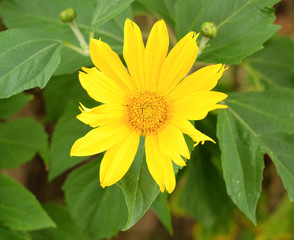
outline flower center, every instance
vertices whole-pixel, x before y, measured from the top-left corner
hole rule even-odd
[[[143,136],[154,133],[157,130],[164,124],[167,119],[168,115],[168,107],[167,103],[163,97],[154,92],[144,91],[138,93],[135,97],[129,99],[127,106],[128,114],[128,120],[131,126],[140,131]]]

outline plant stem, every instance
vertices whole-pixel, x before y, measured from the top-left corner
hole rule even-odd
[[[82,49],[85,50],[89,48],[88,44],[87,43],[84,38],[84,37],[78,27],[75,21],[74,20],[71,22],[69,22],[69,24],[71,28],[78,40]]]
[[[92,38],[94,38],[94,32],[90,32],[89,35],[90,40]]]
[[[90,56],[89,49],[87,48],[88,49],[83,49],[75,46],[70,43],[65,43],[65,46],[75,51],[84,56],[88,56],[86,57]]]
[[[198,58],[200,56],[205,48],[207,43],[209,39],[210,38],[208,38],[204,36],[203,36],[201,40],[200,41],[198,53]]]

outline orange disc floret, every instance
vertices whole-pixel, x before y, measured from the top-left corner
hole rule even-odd
[[[164,97],[157,94],[158,93],[147,91],[143,91],[136,94],[135,97],[129,99],[127,104],[128,116],[128,121],[131,126],[136,129],[140,131],[141,135],[145,136],[153,133],[157,131],[166,121],[168,117],[168,105]]]

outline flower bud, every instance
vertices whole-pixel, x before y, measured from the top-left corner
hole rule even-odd
[[[201,29],[200,29],[203,35],[204,36],[208,38],[214,38],[217,34],[217,29],[216,25],[212,22],[204,22],[201,27]]]
[[[73,8],[69,8],[64,10],[60,13],[60,18],[62,22],[66,23],[71,22],[76,18],[76,13],[74,9]]]

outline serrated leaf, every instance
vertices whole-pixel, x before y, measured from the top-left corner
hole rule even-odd
[[[100,0],[97,5],[95,11],[93,15],[91,26],[89,31],[95,31],[95,29],[101,26],[101,25],[117,15],[129,6],[134,0]]]
[[[43,207],[55,223],[56,223],[57,227],[58,228],[49,228],[36,231],[32,232],[30,232],[30,236],[31,234],[33,240],[56,240],[60,239],[65,240],[81,240],[81,239],[85,240],[90,239],[88,236],[84,235],[81,231],[76,225],[71,218],[68,210],[67,207],[60,205],[52,203],[47,203],[43,205]]]
[[[0,119],[7,119],[14,115],[31,100],[33,99],[33,96],[28,94],[18,94],[9,98],[1,99],[0,100]]]
[[[133,226],[145,213],[150,207],[158,195],[160,191],[158,186],[150,174],[146,163],[144,145],[144,139],[145,138],[141,137],[139,146],[134,160],[129,170],[125,175],[117,184],[121,189],[124,194],[128,210],[128,219],[125,226],[124,226],[123,230],[127,230]]]
[[[47,227],[55,227],[54,223],[48,216],[34,196],[20,184],[5,175],[1,174],[0,177],[0,222],[5,225],[12,229],[21,231],[41,229]]]
[[[17,232],[3,227],[3,226],[0,225],[0,239],[7,240],[30,240],[32,239],[28,238]]]
[[[55,128],[52,138],[52,142],[49,153],[49,180],[53,179],[68,169],[85,160],[88,157],[70,157],[70,150],[74,142],[79,138],[87,133],[91,128],[87,125],[79,121],[76,117],[80,112],[78,108],[79,104],[78,99],[69,103],[63,115],[59,119]]]
[[[72,217],[76,223],[83,231],[83,233],[88,234],[96,239],[109,238],[117,234],[117,233],[125,224],[127,216],[127,211],[123,195],[118,187],[116,185],[103,189],[99,184],[99,161],[94,161],[74,170],[69,176],[64,184],[63,189],[65,192],[65,197]],[[102,156],[101,154],[98,160],[101,160]]]
[[[175,4],[177,0],[138,0],[135,2],[138,2],[143,5],[146,9],[152,12],[157,14],[159,18],[163,18],[170,26],[174,27],[175,25]]]
[[[290,199],[294,200],[294,150],[293,146],[294,142],[294,114],[288,114],[292,111],[294,102],[294,91],[289,89],[276,89],[263,92],[231,94],[229,98],[226,102],[229,108],[226,110],[222,110],[219,116],[217,133],[222,153],[222,164],[227,190],[235,204],[254,222],[255,220],[255,210],[261,188],[262,173],[263,165],[263,154],[267,153],[273,161],[289,195]]]
[[[168,204],[168,195],[166,191],[165,193],[159,194],[155,200],[152,204],[152,209],[160,220],[164,226],[168,231],[171,236],[173,233],[173,229],[172,225],[171,216]]]
[[[0,33],[0,98],[5,98],[18,93],[24,90],[36,87],[44,88],[46,84],[58,66],[60,61],[60,53],[62,46],[61,42],[54,39],[49,34],[31,30],[17,30],[7,30]]]
[[[43,126],[42,126],[32,118],[20,118],[13,121],[4,123],[0,123],[0,150],[1,154],[0,163],[0,168],[13,168],[17,167],[23,163],[32,160],[33,156],[38,152],[43,157],[45,161],[47,161],[48,153],[48,144],[47,135],[44,130]]]
[[[203,23],[207,21],[215,23],[218,29],[217,36],[209,41],[208,45],[199,58],[200,61],[216,63],[222,63],[229,64],[238,63],[247,56],[261,49],[264,42],[268,39],[277,31],[279,27],[272,24],[275,19],[274,12],[271,7],[280,0],[224,0],[181,0],[176,3],[176,32],[179,39],[190,31],[200,32],[200,28]]]
[[[180,207],[184,209],[186,213],[202,223],[208,228],[210,229],[216,225],[220,226],[228,221],[225,221],[232,216],[232,203],[227,195],[224,182],[219,172],[212,162],[214,156],[213,152],[219,153],[219,151],[215,151],[215,148],[209,150],[207,146],[200,146],[195,148],[188,163],[188,176],[182,194],[181,192],[179,203]]]
[[[262,50],[256,53],[245,59],[244,64],[255,81],[261,82],[262,85],[267,88],[286,87],[294,88],[294,71],[293,67],[294,63],[294,42],[290,38],[278,36],[276,36],[267,42]]]

